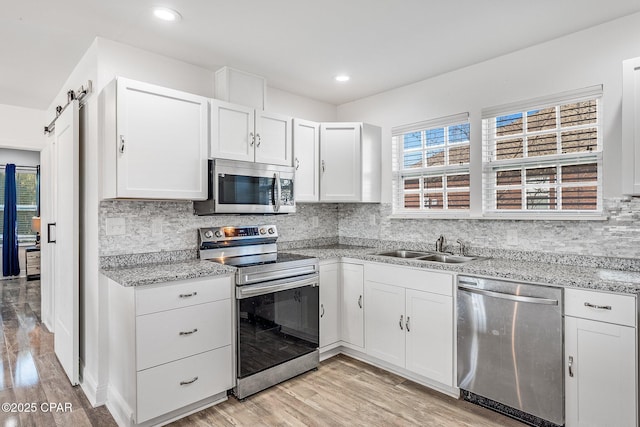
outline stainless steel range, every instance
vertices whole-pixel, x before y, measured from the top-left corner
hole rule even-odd
[[[319,362],[318,346],[319,342],[319,266],[317,258],[277,252],[278,231],[275,225],[200,228],[199,234],[200,258],[236,266],[236,314],[237,383],[233,393],[241,399],[290,378],[317,367]]]

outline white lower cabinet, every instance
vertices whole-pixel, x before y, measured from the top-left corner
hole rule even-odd
[[[567,289],[565,293],[565,357],[566,427],[609,426],[613,427],[638,426],[637,413],[638,396],[637,389],[637,332],[636,325],[637,313],[634,295],[620,295],[598,292]]]
[[[182,416],[180,410],[186,412],[226,399],[226,391],[233,387],[232,314],[233,277],[191,279],[163,284],[137,287],[125,287],[109,279],[109,385],[107,405],[119,425],[156,424]]]
[[[320,291],[319,289],[320,300],[319,315],[320,341],[319,345],[320,349],[337,343],[340,339],[340,293],[341,271],[339,262],[333,262],[329,263],[321,263],[319,271],[320,277]]]
[[[367,264],[365,271],[364,293],[366,302],[365,319],[365,332],[366,354],[450,387],[453,387],[453,278],[451,274],[431,272],[379,264]]]
[[[341,318],[342,322],[341,333],[341,340],[345,343],[363,350],[365,344],[364,331],[364,266],[362,265],[342,262],[342,283]]]

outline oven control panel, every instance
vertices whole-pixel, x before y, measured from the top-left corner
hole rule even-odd
[[[220,242],[246,240],[260,240],[266,238],[270,239],[275,239],[279,236],[275,225],[259,225],[257,226],[240,226],[236,227],[232,226],[218,227],[207,227],[199,229],[199,237],[201,243],[208,242]]]

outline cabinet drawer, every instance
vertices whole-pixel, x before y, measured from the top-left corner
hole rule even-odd
[[[565,289],[565,315],[606,322],[635,327],[637,314],[635,297],[630,295],[615,294],[603,292],[569,289]],[[591,307],[585,304],[587,304],[598,307]]]
[[[35,263],[39,262],[40,258],[40,253],[38,252],[27,252],[26,255],[26,261],[30,263]]]
[[[387,264],[376,263],[365,265],[365,280],[382,283],[392,284],[397,286],[449,296],[453,296],[453,276],[449,273],[442,273],[406,267],[391,266]]]
[[[136,422],[140,423],[214,395],[232,388],[233,384],[232,379],[233,372],[231,346],[228,346],[149,369],[137,373],[137,415]]]
[[[222,300],[183,308],[144,315],[136,317],[136,327],[137,367],[138,371],[188,356],[231,344],[231,299]]]
[[[184,307],[219,300],[231,298],[232,277],[226,276],[218,278],[211,278],[211,277],[178,281],[158,286],[136,288],[136,313],[139,315]]]

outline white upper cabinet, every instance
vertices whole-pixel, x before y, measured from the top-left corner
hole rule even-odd
[[[252,108],[220,101],[211,100],[211,157],[228,159],[233,160],[254,161],[254,146],[255,110]]]
[[[630,195],[640,195],[640,57],[623,61],[623,94],[622,117],[622,181],[623,193]]]
[[[291,166],[292,162],[292,119],[287,116],[256,110],[252,108],[217,100],[211,100],[211,136],[210,157]]]
[[[381,128],[361,123],[322,123],[320,127],[320,201],[335,202],[380,202],[381,174]]]
[[[319,194],[320,188],[319,181],[320,177],[319,170],[320,163],[319,156],[319,123],[308,121],[300,119],[294,119],[293,124],[293,137],[295,177],[295,185],[294,187],[296,202],[315,202],[319,201]]]
[[[283,115],[256,110],[255,115],[255,162],[262,163],[292,166],[292,118]]]
[[[102,198],[172,199],[203,200],[207,198],[208,99],[199,96],[141,82],[118,77],[103,90],[101,96],[103,180],[102,185]]]

